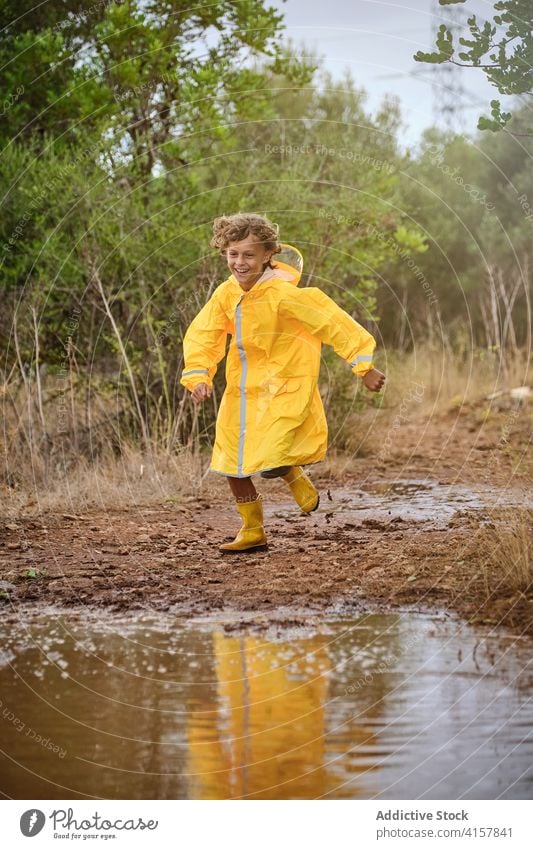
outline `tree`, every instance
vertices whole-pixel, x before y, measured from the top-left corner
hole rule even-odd
[[[18,7],[10,0],[0,0],[0,8],[9,22],[0,32],[2,136],[4,142],[31,138],[34,150],[39,134],[43,143],[81,144],[93,129],[113,141],[119,160],[128,159],[145,179],[169,152],[183,154],[183,136],[209,127],[212,134],[220,135],[234,111],[236,102],[252,98],[261,86],[261,78],[251,73],[251,60],[261,56],[279,68],[283,61],[280,36],[283,16],[262,0],[249,0],[237,3],[225,0],[200,6],[177,0],[127,0],[95,3],[85,11],[75,9],[76,0],[51,0],[33,11],[28,0]],[[310,70],[292,58],[283,71],[297,79],[309,79]]]
[[[418,51],[414,56],[415,61],[439,64],[447,62],[462,67],[482,69],[488,79],[501,94],[510,95],[524,94],[533,97],[533,5],[531,0],[500,0],[493,5],[498,14],[481,25],[474,14],[467,19],[470,37],[459,37],[459,43],[464,49],[459,52],[453,40],[453,34],[444,23],[439,28],[436,41],[437,52]],[[511,113],[501,111],[501,101],[494,99],[491,103],[491,117],[479,117],[478,129],[496,132],[507,126],[512,117]],[[465,3],[467,0],[438,0],[441,6]],[[519,134],[533,137],[533,127],[529,127],[527,132]]]
[[[426,235],[429,250],[415,259],[421,274],[412,274],[406,285],[406,307],[415,340],[424,337],[425,292],[420,282],[425,276],[438,300],[437,307],[443,330],[459,349],[472,343],[490,346],[495,344],[514,350],[522,345],[530,349],[531,287],[529,270],[533,263],[532,237],[533,215],[533,172],[527,147],[509,133],[480,133],[474,139],[432,127],[424,132],[420,152],[402,172],[401,193],[403,206]],[[380,329],[388,340],[399,323],[394,305],[379,299]],[[522,128],[528,119],[528,110],[525,106],[513,116],[513,125]],[[403,281],[395,272],[395,286],[391,295],[395,295]],[[428,315],[437,315],[434,308]]]

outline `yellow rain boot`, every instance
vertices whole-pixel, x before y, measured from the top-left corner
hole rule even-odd
[[[294,466],[283,478],[287,483],[295,500],[305,514],[312,512],[318,508],[320,499],[318,492],[310,479],[305,473],[302,468],[298,466]]]
[[[261,494],[255,501],[236,501],[236,506],[243,520],[243,524],[234,541],[221,545],[219,549],[223,554],[243,553],[267,550],[268,547],[263,525],[263,508]]]

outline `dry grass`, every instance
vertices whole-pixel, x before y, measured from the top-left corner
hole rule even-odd
[[[377,446],[385,444],[387,456],[394,443],[396,429],[407,423],[422,421],[426,424],[434,417],[472,407],[474,419],[481,425],[494,410],[516,406],[507,393],[510,389],[527,384],[529,360],[526,351],[507,357],[505,371],[498,353],[482,349],[466,355],[460,351],[453,353],[442,349],[436,350],[427,345],[418,345],[414,351],[407,354],[392,353],[378,360],[378,367],[388,375],[385,388],[380,396],[372,396],[363,389],[366,405],[363,410],[353,410],[353,399],[342,399],[347,411],[335,410],[333,417],[328,410],[328,417],[334,421],[330,432],[330,445],[353,456],[364,457],[376,454]],[[488,396],[502,391],[504,395],[495,402],[488,400]]]
[[[127,393],[99,386],[95,379],[88,388],[82,380],[64,387],[54,376],[42,380],[39,394],[36,379],[15,380],[2,387],[3,429],[0,435],[0,449],[3,467],[0,474],[0,508],[4,516],[30,515],[50,511],[77,512],[100,507],[104,509],[134,504],[160,503],[169,499],[176,501],[197,494],[205,488],[207,458],[198,451],[193,438],[188,446],[179,444],[176,432],[169,441],[167,428],[164,438],[160,438],[160,414],[158,409],[153,418],[153,438],[148,448],[132,437],[135,427],[135,414]],[[194,432],[198,434],[198,422]]]
[[[221,482],[208,475],[209,453],[197,451],[198,418],[188,447],[156,436],[149,449],[141,450],[131,437],[135,413],[128,407],[128,396],[96,391],[92,384],[90,397],[81,383],[79,390],[71,383],[65,389],[48,380],[37,390],[36,381],[27,379],[2,386],[4,427],[0,437],[3,466],[0,485],[0,509],[8,516],[52,510],[75,512],[97,506],[104,507],[164,501],[220,489]],[[527,361],[525,354],[507,360],[504,373],[499,355],[482,350],[471,354],[434,350],[428,345],[418,345],[414,351],[404,356],[392,351],[377,364],[387,373],[386,391],[380,396],[372,395],[358,385],[354,404],[354,378],[349,372],[336,375],[329,400],[330,448],[328,459],[320,469],[333,478],[341,477],[350,456],[375,455],[389,434],[394,444],[394,422],[415,422],[485,397],[492,392],[526,383]],[[175,421],[168,428],[157,410],[151,430],[151,434],[177,434]],[[210,442],[213,430],[208,411],[203,419]],[[180,415],[188,411],[180,401]]]
[[[179,503],[189,497],[205,492],[208,487],[207,476],[207,458],[184,449],[172,455],[153,451],[149,455],[132,446],[124,446],[122,456],[107,455],[91,462],[82,457],[66,471],[56,469],[48,475],[48,482],[45,487],[42,480],[35,480],[33,487],[30,481],[26,481],[25,486],[3,487],[0,493],[0,505],[3,515],[13,518],[23,515],[36,515],[50,511],[57,511],[65,513],[81,513],[96,509],[105,509],[166,502]]]
[[[387,372],[387,387],[384,406],[392,410],[399,408],[404,400],[413,397],[413,388],[417,387],[421,409],[440,412],[476,401],[500,390],[506,390],[526,384],[528,380],[529,358],[526,350],[513,355],[502,356],[500,352],[483,349],[472,350],[459,348],[455,351],[445,348],[436,349],[427,344],[419,344],[410,353],[403,355],[392,352],[380,367]]]
[[[533,511],[527,508],[508,509],[489,512],[491,524],[482,528],[475,535],[476,548],[483,577],[487,600],[507,594],[529,596],[533,591]]]

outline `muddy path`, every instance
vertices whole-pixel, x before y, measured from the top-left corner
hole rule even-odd
[[[480,534],[490,524],[492,511],[531,506],[530,416],[526,412],[513,420],[513,433],[505,432],[513,450],[504,450],[501,435],[509,415],[494,416],[481,428],[468,416],[432,418],[431,427],[405,425],[398,434],[388,462],[379,464],[370,456],[344,462],[338,458],[327,468],[316,467],[311,473],[321,492],[320,509],[309,516],[301,515],[281,481],[261,481],[269,552],[228,558],[217,551],[219,543],[233,538],[240,524],[221,479],[209,480],[202,496],[184,495],[177,503],[24,517],[2,522],[0,553],[0,602],[6,615],[22,606],[87,607],[92,609],[169,611],[185,615],[235,611],[235,623],[297,622],[299,615],[329,611],[360,611],[409,607],[419,610],[451,610],[470,621],[504,626],[521,633],[533,633],[533,596],[501,587],[496,594],[487,591]]]

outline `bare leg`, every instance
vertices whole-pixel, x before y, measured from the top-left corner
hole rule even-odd
[[[241,478],[227,477],[228,482],[232,493],[236,499],[246,501],[254,501],[257,497],[257,491],[251,477]]]

